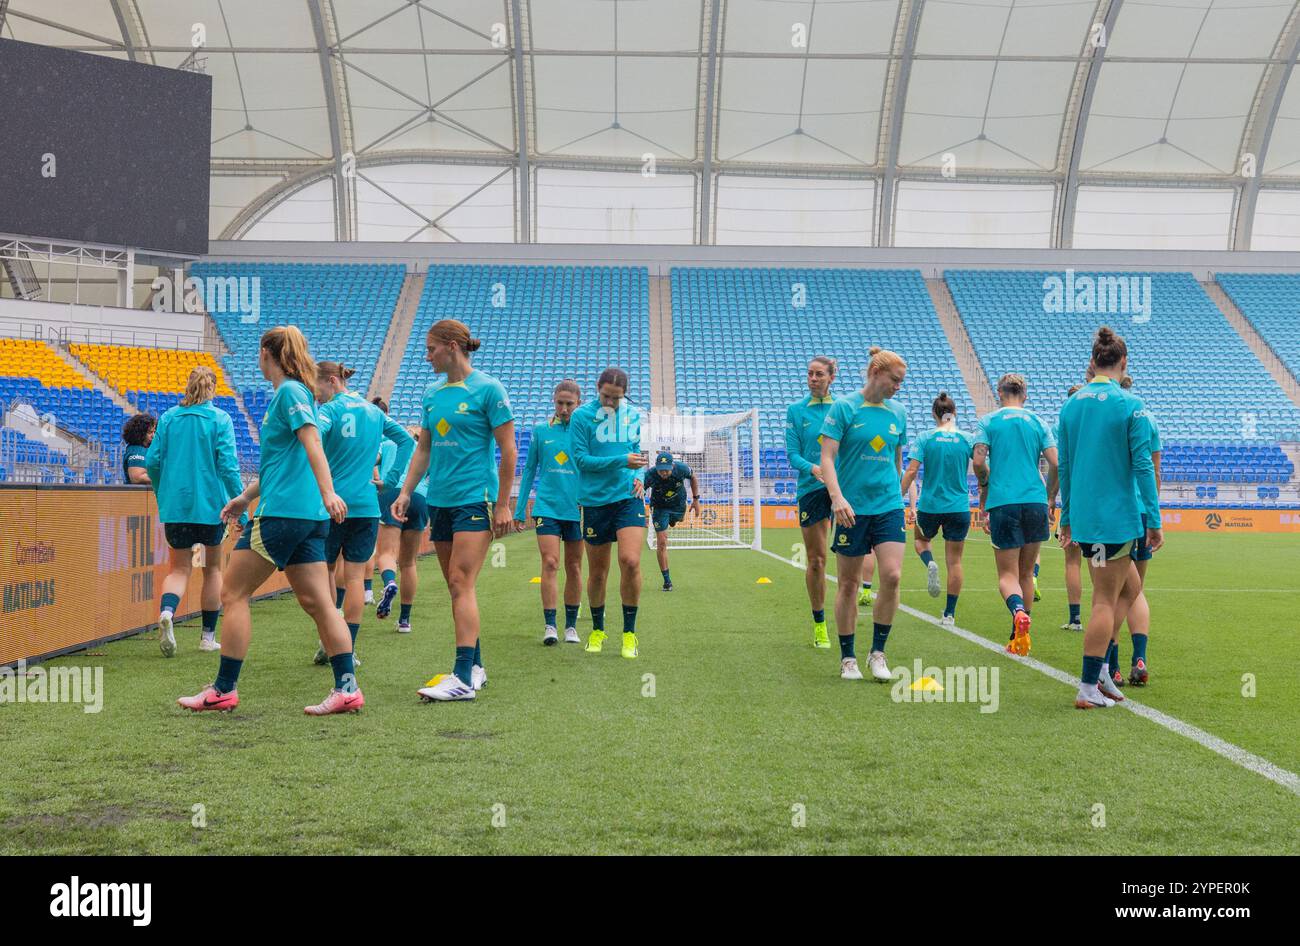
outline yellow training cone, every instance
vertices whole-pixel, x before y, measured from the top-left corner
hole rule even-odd
[[[761,577],[757,579],[756,584],[771,584],[772,582],[770,578],[765,577]]]
[[[910,690],[919,691],[942,692],[944,688],[934,679],[927,676],[922,676],[910,685]]]
[[[540,584],[541,580],[540,576],[535,576],[530,579],[530,584]]]

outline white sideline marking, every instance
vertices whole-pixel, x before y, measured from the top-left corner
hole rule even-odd
[[[1127,696],[1119,705],[1171,731],[1191,740],[1248,770],[1263,776],[1300,796],[1300,776],[1252,753],[1194,726],[1153,708],[1136,702]],[[900,603],[899,610],[1017,663],[1034,669],[1058,681],[1073,687],[1078,687],[1078,680],[1068,673],[1030,657],[1016,657],[1006,653],[1005,647],[961,627],[943,627],[938,618]],[[765,549],[758,549],[761,553],[800,570],[805,570],[793,561]],[[836,576],[827,574],[827,580],[837,582]]]

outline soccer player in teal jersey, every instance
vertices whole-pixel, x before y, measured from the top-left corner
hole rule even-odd
[[[1024,407],[1027,396],[1026,380],[1018,374],[1006,374],[997,383],[1001,407],[980,419],[972,461],[980,488],[980,507],[985,531],[991,535],[998,575],[999,590],[1012,616],[1012,629],[1008,652],[1024,657],[1031,650],[1030,610],[1033,600],[1035,564],[1040,546],[1050,536],[1047,494],[1055,491],[1057,478],[1057,450],[1052,432],[1038,416]],[[1040,456],[1047,462],[1048,476],[1046,485],[1039,470]]]
[[[377,564],[384,586],[376,605],[376,617],[383,620],[391,614],[393,602],[400,596],[400,612],[395,628],[398,633],[412,633],[411,617],[418,589],[417,559],[422,545],[423,535],[429,524],[427,501],[427,477],[419,481],[411,495],[405,523],[392,518],[391,508],[409,471],[410,458],[400,467],[396,465],[396,446],[385,439],[380,448],[381,458],[378,481],[381,524],[377,544]],[[406,431],[418,440],[420,433],[419,426],[409,426]],[[400,484],[390,487],[382,485],[389,482]],[[400,590],[397,582],[400,570]]]
[[[509,501],[517,455],[513,415],[508,396],[498,380],[472,367],[470,355],[482,345],[461,321],[447,319],[436,322],[427,332],[426,357],[436,373],[446,376],[444,381],[430,386],[423,396],[420,439],[400,493],[391,508],[393,518],[405,522],[416,485],[426,476],[431,538],[450,594],[455,631],[455,660],[450,674],[439,674],[417,691],[424,700],[440,702],[472,700],[487,681],[480,646],[481,622],[475,585],[493,538],[507,534],[513,522]],[[500,451],[500,462],[494,465],[494,447]]]
[[[393,467],[406,467],[414,450],[414,440],[403,427],[376,406],[346,387],[355,370],[333,361],[319,362],[315,393],[321,404],[318,414],[321,437],[337,491],[348,506],[348,518],[340,523],[331,523],[326,543],[326,563],[332,567],[341,556],[346,592],[342,605],[353,644],[354,665],[360,665],[354,649],[364,610],[364,583],[375,549],[381,515],[374,478],[381,443],[391,443],[396,450]],[[317,653],[313,661],[323,666],[328,660],[323,647]],[[396,469],[392,469],[387,487],[397,487]]]
[[[1081,575],[1082,559],[1077,543],[1070,543],[1064,547],[1064,573],[1067,595],[1068,621],[1060,626],[1062,630],[1082,631],[1081,614],[1082,588]],[[1058,490],[1050,491],[1048,500],[1049,516],[1055,521],[1057,514]],[[1067,400],[1084,386],[1076,384],[1067,389]],[[1059,422],[1053,429],[1053,437],[1059,443]],[[1055,536],[1059,539],[1059,530]]]
[[[830,497],[836,527],[831,544],[837,555],[836,621],[841,651],[841,678],[863,680],[855,655],[855,635],[858,612],[858,586],[865,554],[875,552],[880,582],[873,609],[873,642],[867,663],[874,679],[884,683],[892,678],[883,653],[899,601],[899,587],[906,532],[900,477],[902,446],[906,439],[906,413],[893,399],[906,376],[907,363],[895,352],[872,347],[865,386],[858,393],[835,401],[823,424],[820,469]]]
[[[1124,340],[1104,325],[1095,336],[1092,352],[1093,380],[1067,402],[1060,415],[1061,544],[1077,541],[1089,567],[1093,590],[1089,620],[1084,634],[1083,665],[1075,706],[1082,709],[1111,706],[1124,698],[1102,672],[1118,612],[1128,610],[1142,588],[1130,560],[1138,537],[1143,536],[1153,553],[1163,545],[1158,491],[1151,455],[1151,430],[1143,403],[1119,385],[1127,369],[1127,348]]]
[[[259,478],[224,506],[221,519],[228,524],[241,518],[255,498],[260,500],[251,526],[243,531],[230,558],[220,601],[225,614],[220,665],[215,682],[194,696],[178,699],[180,706],[196,711],[229,711],[239,704],[236,683],[251,640],[250,598],[274,571],[282,568],[299,605],[314,620],[335,675],[334,687],[322,703],[304,708],[308,716],[357,712],[365,703],[356,681],[350,637],[344,618],[333,605],[331,583],[324,556],[329,521],[343,522],[349,509],[336,492],[319,435],[313,391],[317,370],[302,332],[295,326],[278,326],[261,335],[258,367],[275,390],[261,427]]]
[[[698,519],[701,510],[698,478],[686,463],[675,460],[670,451],[658,452],[654,466],[646,471],[643,481],[643,491],[650,506],[656,540],[656,554],[663,581],[663,591],[671,591],[673,587],[669,569],[668,532],[686,517],[686,500],[685,483],[690,482],[692,498],[691,508]]]
[[[230,415],[211,404],[217,387],[216,372],[202,364],[191,371],[182,401],[162,414],[146,457],[146,469],[154,490],[169,549],[169,572],[162,585],[159,621],[161,651],[166,658],[174,655],[176,648],[173,619],[196,565],[202,569],[201,612],[202,622],[201,651],[219,651],[215,638],[222,594],[221,547],[225,532],[220,513],[228,501],[242,492],[233,424]]]
[[[123,482],[128,485],[151,485],[146,469],[146,455],[156,429],[157,419],[151,414],[141,413],[132,416],[123,425],[124,450],[123,455]]]
[[[589,653],[601,653],[606,634],[604,628],[606,582],[611,560],[611,542],[617,545],[623,618],[622,657],[632,659],[640,654],[636,625],[641,589],[640,558],[646,527],[643,480],[637,472],[649,464],[640,444],[640,411],[627,400],[630,379],[623,369],[611,367],[604,370],[597,381],[597,398],[574,412],[569,428],[574,462],[578,469],[578,501],[583,511],[583,535],[587,548],[588,572],[588,600],[591,610],[593,629],[585,649]]]
[[[974,437],[956,427],[956,402],[944,391],[932,402],[932,413],[938,423],[937,427],[919,434],[910,448],[908,465],[901,484],[902,493],[908,494],[922,468],[925,474],[916,510],[914,538],[916,551],[927,569],[928,592],[934,598],[940,593],[939,568],[933,557],[931,543],[941,528],[943,533],[947,574],[947,597],[942,618],[943,626],[955,626],[955,611],[963,582],[962,557],[971,519],[967,478],[974,447]]]
[[[543,645],[555,645],[559,638],[557,624],[558,572],[562,555],[564,570],[565,643],[580,643],[576,624],[581,602],[583,544],[581,530],[581,511],[578,504],[578,472],[572,456],[570,429],[572,415],[581,402],[581,390],[576,381],[565,379],[558,383],[553,392],[554,413],[549,420],[536,426],[532,431],[514,515],[518,528],[522,530],[529,515],[529,498],[536,484],[536,497],[531,510],[541,561],[540,587],[544,620]]]

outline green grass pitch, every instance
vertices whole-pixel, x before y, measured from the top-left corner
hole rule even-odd
[[[890,686],[838,679],[838,650],[814,651],[801,571],[753,551],[677,551],[672,561],[675,592],[661,593],[653,553],[645,552],[640,660],[623,660],[616,645],[593,657],[575,645],[543,648],[533,535],[505,539],[505,567],[485,567],[479,587],[489,685],[474,704],[421,705],[414,690],[433,673],[449,669],[452,650],[447,597],[434,560],[424,560],[412,635],[400,636],[369,612],[358,647],[366,709],[358,716],[312,719],[301,712],[329,689],[329,670],[311,665],[316,635],[291,598],[255,605],[253,643],[234,715],[189,715],[173,703],[213,678],[217,656],[198,652],[196,621],[178,628],[179,656],[165,661],[148,634],[53,663],[104,666],[104,709],[94,716],[73,705],[0,705],[8,761],[0,792],[0,853],[887,853],[1300,854],[1300,796],[1125,709],[1076,712],[1070,686],[902,613],[887,647],[891,665],[999,667],[999,709],[981,714],[977,703],[894,702]],[[1296,611],[1300,548],[1294,536],[1172,534],[1149,573],[1152,686],[1126,694],[1296,773],[1300,768],[1300,638]],[[1066,616],[1060,551],[1045,547],[1032,656],[1075,675],[1080,663],[1081,636],[1056,629]],[[958,624],[995,641],[1005,638],[1008,618],[994,588],[992,555],[985,536],[970,541]],[[925,593],[924,571],[910,549],[904,567],[903,603],[937,616],[943,604]],[[764,546],[789,557],[797,530],[768,530]],[[615,581],[611,580],[611,632],[620,630]],[[870,616],[859,624],[859,654],[869,649]],[[1254,674],[1255,696],[1243,696],[1245,674]]]

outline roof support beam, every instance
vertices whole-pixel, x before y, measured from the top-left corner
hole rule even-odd
[[[894,72],[884,173],[877,198],[877,216],[874,242],[876,246],[892,246],[894,235],[894,195],[899,147],[911,67],[924,0],[909,0],[905,30],[902,39],[902,46]]]
[[[135,0],[110,0],[112,8],[120,28],[128,58],[132,61],[137,61],[153,64],[155,60],[149,45],[147,34]]]
[[[346,91],[343,87],[343,68],[336,69],[331,50],[335,44],[336,32],[332,19],[327,20],[324,0],[307,0],[316,41],[323,85],[326,98],[333,159],[335,238],[341,241],[357,240],[357,229],[355,217],[355,176],[351,173],[345,173],[345,156],[352,156],[348,171],[353,169],[355,160],[350,141],[350,122],[346,122]]]
[[[518,243],[530,243],[532,226],[532,191],[529,166],[527,97],[525,79],[524,40],[522,26],[521,0],[509,0],[512,23],[516,130],[517,146],[517,164],[516,185],[519,226]]]
[[[722,0],[707,0],[705,7],[709,12],[709,37],[706,70],[703,142],[703,161],[700,182],[699,225],[697,244],[702,245],[713,243],[711,235],[713,189],[712,184],[714,145],[716,81]]]

